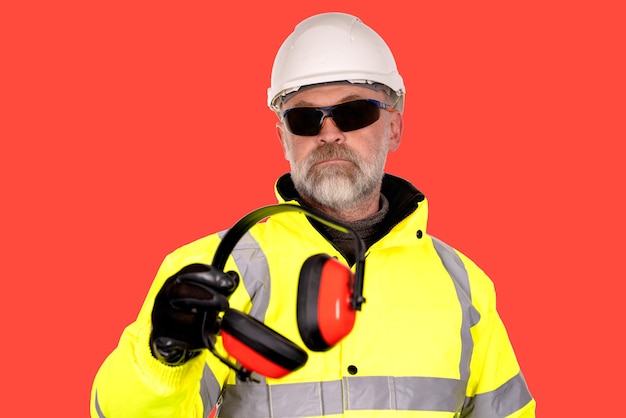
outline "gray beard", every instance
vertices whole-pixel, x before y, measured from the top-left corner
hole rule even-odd
[[[371,161],[364,161],[354,152],[340,145],[328,144],[316,150],[301,166],[292,165],[291,176],[295,186],[300,195],[322,206],[336,210],[345,210],[356,206],[365,200],[380,187],[382,180],[387,151],[386,146],[380,149]],[[319,167],[314,164],[331,158],[340,158],[351,162]]]

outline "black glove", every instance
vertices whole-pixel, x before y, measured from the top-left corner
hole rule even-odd
[[[218,331],[217,322],[218,313],[228,307],[228,297],[237,287],[240,277],[234,272],[225,273],[210,265],[204,264],[192,264],[183,268],[179,272],[167,279],[155,299],[152,315],[152,330],[150,338],[150,345],[153,355],[162,362],[173,366],[180,365],[199,354],[202,349],[211,347],[214,343],[214,334]]]

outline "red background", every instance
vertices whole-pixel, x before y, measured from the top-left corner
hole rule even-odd
[[[273,180],[288,169],[274,132],[274,116],[265,106],[271,65],[278,47],[299,20],[321,11],[345,11],[356,15],[382,35],[393,50],[408,91],[405,116],[405,134],[401,149],[390,156],[388,171],[408,178],[430,198],[430,231],[470,256],[495,280],[500,309],[542,417],[615,415],[620,409],[625,368],[623,354],[623,210],[625,111],[624,14],[617,1],[435,2],[326,1],[222,2],[4,2],[0,8],[0,104],[1,243],[2,390],[0,416],[87,416],[92,379],[103,359],[115,346],[123,328],[134,319],[160,261],[171,250],[203,235],[227,228],[246,212],[274,201]]]

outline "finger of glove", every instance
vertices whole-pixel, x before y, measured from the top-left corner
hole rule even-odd
[[[206,342],[211,341],[211,336],[218,331],[217,326],[218,310],[206,310],[200,313],[193,313],[186,311],[182,311],[174,308],[169,311],[157,310],[153,311],[152,319],[153,321],[152,337],[157,338],[161,337],[167,339],[178,341],[181,348],[188,349],[196,349],[208,346]]]
[[[201,288],[215,290],[228,297],[236,288],[238,284],[238,275],[231,273],[225,273],[211,267],[211,270],[187,272],[177,275],[176,280],[177,283],[194,285]]]
[[[218,290],[195,281],[181,280],[177,280],[167,289],[167,297],[171,306],[177,309],[192,312],[215,310],[222,310],[228,307],[228,301],[225,295],[221,294]]]
[[[174,308],[194,313],[198,312],[209,311],[224,310],[229,307],[228,301],[222,294],[213,294],[213,298],[183,298],[171,299],[170,303]]]

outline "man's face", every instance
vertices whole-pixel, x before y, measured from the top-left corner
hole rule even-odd
[[[400,113],[382,110],[379,120],[370,125],[354,131],[344,132],[337,127],[331,117],[326,118],[319,133],[314,136],[300,136],[292,134],[286,129],[284,120],[277,123],[277,133],[282,143],[285,155],[291,166],[291,175],[297,190],[303,196],[322,206],[336,210],[343,210],[352,208],[369,199],[378,198],[387,153],[398,148],[402,130],[402,118]],[[360,99],[374,99],[390,105],[388,97],[385,93],[356,85],[330,85],[310,88],[296,94],[283,104],[282,111],[297,107],[321,107],[334,105]]]

